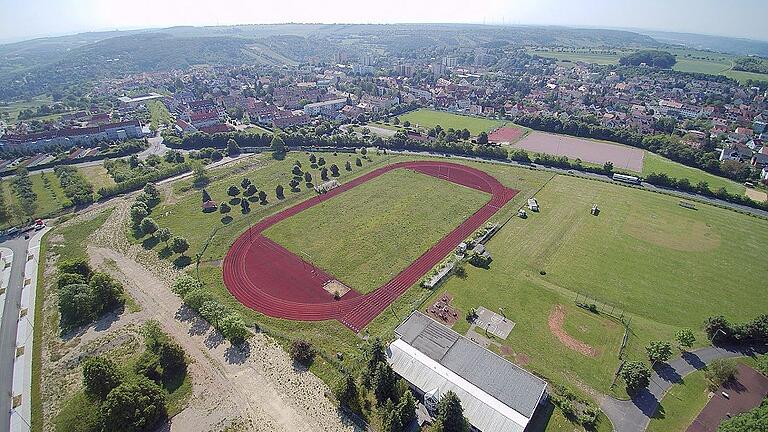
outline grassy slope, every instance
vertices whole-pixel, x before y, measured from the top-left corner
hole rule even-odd
[[[467,128],[472,135],[476,135],[484,131],[488,131],[504,124],[502,121],[466,116],[450,113],[425,109],[420,109],[399,116],[400,122],[409,121],[414,125],[418,124],[421,128],[432,128],[439,124],[444,129],[452,128],[461,130]]]
[[[27,101],[20,101],[9,104],[8,105],[0,106],[0,113],[6,112],[9,113],[11,122],[16,122],[19,112],[26,109],[32,109],[33,111],[37,108],[43,105],[50,105],[53,101],[50,96],[41,95],[31,98]],[[36,119],[43,119],[39,117]]]
[[[157,100],[154,100],[149,102],[148,106],[150,111],[150,116],[151,128],[156,131],[161,125],[169,126],[173,124],[172,119],[170,113],[165,105],[161,102]]]
[[[488,201],[491,195],[412,171],[396,170],[368,182],[283,221],[267,230],[265,235],[297,254],[306,253],[311,261],[360,293],[371,292],[395,276]]]
[[[744,186],[734,181],[722,177],[716,176],[699,169],[691,167],[672,161],[654,153],[646,151],[643,166],[643,175],[647,175],[653,172],[658,173],[665,173],[671,177],[678,178],[688,178],[693,185],[700,181],[704,181],[708,183],[711,189],[717,191],[720,187],[724,187],[731,193],[740,194],[744,194],[745,190]]]
[[[93,186],[94,190],[97,191],[102,187],[107,187],[115,185],[115,182],[109,174],[106,168],[102,165],[95,165],[86,167],[78,168],[79,170],[84,176]]]

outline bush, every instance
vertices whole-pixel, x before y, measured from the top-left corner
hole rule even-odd
[[[57,280],[57,288],[61,288],[68,285],[79,284],[86,284],[87,282],[86,278],[82,274],[64,273],[60,273]]]
[[[59,291],[59,310],[62,327],[66,329],[91,322],[95,318],[94,309],[94,299],[90,287],[85,284],[73,284],[62,287]]]
[[[73,259],[69,260],[63,261],[58,264],[59,273],[64,273],[77,274],[81,275],[87,279],[89,279],[92,271],[87,261],[83,259]]]
[[[231,313],[222,318],[219,324],[222,335],[233,344],[237,345],[245,341],[250,336],[250,332],[241,316],[236,313]]]
[[[166,413],[165,406],[166,399],[163,390],[155,383],[145,378],[138,379],[121,384],[111,391],[101,407],[103,418],[104,430],[108,432],[137,432],[149,429],[165,417]]]
[[[290,348],[290,355],[294,361],[305,366],[309,366],[313,362],[316,355],[316,352],[313,346],[308,342],[304,340],[295,340],[292,344]]]
[[[670,343],[666,341],[651,341],[646,348],[649,360],[653,363],[658,362],[665,362],[671,358],[672,354],[672,348]]]
[[[103,399],[109,394],[111,390],[120,385],[123,380],[123,376],[115,363],[110,359],[103,357],[91,357],[86,359],[83,365],[83,382],[86,394],[99,399]]]
[[[175,280],[171,290],[176,294],[184,298],[188,292],[192,290],[202,288],[202,284],[198,280],[191,276],[187,275],[182,275]]]

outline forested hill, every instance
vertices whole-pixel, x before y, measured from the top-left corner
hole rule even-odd
[[[175,27],[157,30],[138,30],[127,32],[86,33],[62,37],[37,39],[0,46],[0,99],[7,100],[45,93],[87,80],[136,72],[166,70],[198,64],[290,64],[304,62],[312,56],[329,62],[335,53],[342,50],[353,59],[362,53],[379,52],[387,56],[423,59],[454,53],[457,48],[466,50],[465,55],[473,55],[475,48],[500,49],[508,47],[540,46],[653,47],[658,45],[652,38],[632,32],[615,30],[575,29],[560,27],[528,27],[439,24],[352,25],[297,24],[204,27]]]

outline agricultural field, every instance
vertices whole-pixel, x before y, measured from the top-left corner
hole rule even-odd
[[[409,170],[395,170],[374,179],[277,224],[265,231],[265,235],[295,254],[308,256],[309,261],[336,277],[352,289],[362,293],[371,292],[395,276],[488,201],[491,195]]]
[[[461,130],[465,128],[469,130],[472,135],[476,135],[483,131],[487,132],[503,125],[504,121],[467,116],[444,112],[425,109],[418,109],[398,116],[401,124],[407,120],[413,125],[425,129],[429,129],[439,125],[444,129],[451,128]]]
[[[686,49],[664,49],[676,56],[677,62],[672,68],[677,71],[717,75],[723,75],[743,83],[748,79],[768,81],[768,75],[764,74],[737,71],[732,69],[733,61],[736,57],[732,55],[712,52]],[[619,50],[613,51],[595,51],[585,50],[563,51],[535,50],[528,50],[529,54],[555,59],[564,62],[581,62],[605,65],[618,64],[619,58],[627,52]]]
[[[21,101],[5,104],[0,104],[0,115],[7,113],[10,117],[10,122],[15,122],[19,114],[22,110],[30,109],[34,110],[43,105],[49,105],[54,102],[50,96],[41,95],[30,99],[26,101]]]
[[[642,174],[647,175],[651,173],[664,173],[671,177],[678,178],[687,178],[694,185],[701,181],[707,182],[712,190],[716,191],[722,187],[726,188],[729,193],[740,194],[744,194],[746,189],[743,185],[729,179],[711,174],[699,169],[687,166],[663,157],[657,154],[646,151],[644,159]]]

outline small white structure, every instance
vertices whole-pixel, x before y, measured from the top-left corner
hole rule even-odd
[[[531,211],[538,212],[539,210],[539,206],[537,200],[534,198],[529,198],[527,202],[528,203],[528,207]]]
[[[339,186],[339,184],[337,180],[333,179],[333,180],[328,181],[316,186],[315,187],[316,192],[319,193],[325,193]]]

